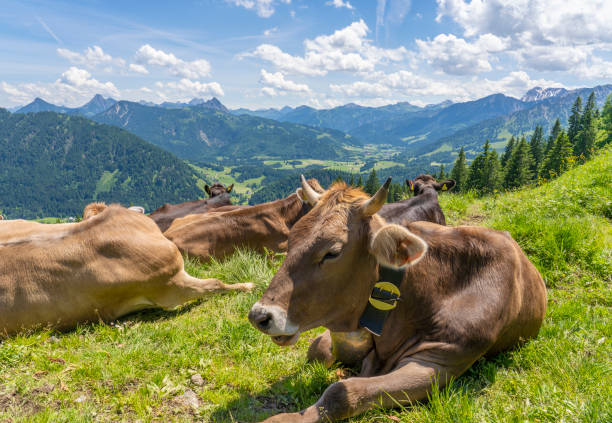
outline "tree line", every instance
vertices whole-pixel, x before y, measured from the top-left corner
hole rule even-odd
[[[579,95],[572,106],[567,128],[562,128],[560,120],[556,120],[547,138],[544,134],[542,126],[537,125],[528,142],[526,136],[518,137],[512,136],[506,146],[505,150],[500,156],[487,139],[482,150],[468,166],[463,146],[461,149],[449,176],[456,181],[455,191],[475,190],[482,192],[494,192],[504,189],[511,189],[556,178],[576,164],[580,164],[593,157],[596,151],[612,141],[612,93],[607,99],[601,111],[596,107],[595,94],[591,93],[584,107],[582,105],[582,99]],[[443,166],[440,172],[439,179],[446,177]]]

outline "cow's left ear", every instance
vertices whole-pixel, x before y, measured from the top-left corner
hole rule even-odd
[[[210,196],[211,194],[210,188],[208,184],[206,184],[204,188],[207,194]]]
[[[229,193],[231,192],[234,186],[234,184],[232,184],[226,188],[226,192]]]
[[[447,191],[452,189],[456,184],[455,180],[449,179],[441,183],[437,183],[434,188],[438,191]]]
[[[409,187],[410,191],[414,192],[414,182],[412,180],[408,179],[406,179],[406,185]]]
[[[381,264],[394,267],[401,267],[407,265],[415,265],[425,254],[428,247],[424,240],[410,232],[405,228],[401,226],[393,224],[389,224],[384,226],[373,235],[370,248],[373,253]]]

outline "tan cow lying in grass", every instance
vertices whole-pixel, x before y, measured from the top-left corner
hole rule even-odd
[[[351,344],[351,340],[335,346],[320,342],[320,357],[335,353],[335,359],[361,362],[361,375],[331,384],[315,404],[300,412],[275,416],[265,422],[326,422],[347,418],[377,406],[392,407],[426,398],[435,380],[442,386],[463,373],[480,357],[500,352],[536,336],[543,321],[546,305],[546,289],[541,276],[509,234],[482,227],[447,227],[428,222],[413,222],[403,226],[386,223],[378,214],[387,196],[390,179],[371,199],[360,190],[337,183],[321,196],[303,184],[303,191],[314,208],[295,225],[290,232],[287,256],[262,297],[250,310],[249,319],[256,328],[269,335],[278,345],[292,345],[301,333],[321,325],[335,332],[353,333],[360,342]],[[375,328],[379,324],[380,336],[368,335],[361,327]],[[398,288],[395,293],[384,281]]]
[[[301,196],[303,191],[299,188],[298,192],[291,195],[286,198],[241,209],[217,213],[215,209],[205,214],[195,214],[175,220],[168,230],[164,232],[165,236],[176,244],[182,252],[206,261],[212,257],[221,259],[234,253],[236,248],[250,248],[262,253],[268,250],[279,252],[284,252],[287,248],[287,237],[292,226],[312,208]],[[310,186],[319,192],[323,191],[316,179],[309,179]]]
[[[0,333],[5,335],[24,329],[45,325],[51,325],[58,328],[70,328],[81,322],[115,319],[130,312],[154,307],[173,308],[187,301],[201,297],[211,292],[231,290],[249,290],[254,286],[249,283],[227,285],[216,279],[199,279],[186,274],[183,259],[177,247],[163,236],[154,222],[145,215],[114,205],[108,207],[98,203],[85,208],[83,215],[87,218],[79,223],[47,225],[23,220],[9,220],[0,222]]]

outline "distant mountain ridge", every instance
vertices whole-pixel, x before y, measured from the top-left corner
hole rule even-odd
[[[521,99],[521,101],[527,102],[531,102],[540,101],[552,97],[561,96],[566,94],[569,92],[564,88],[548,88],[534,87],[528,91]]]
[[[48,112],[46,111],[75,115],[80,115],[90,117],[103,111],[115,104],[117,100],[110,98],[104,98],[101,94],[96,94],[91,100],[82,106],[75,108],[71,108],[63,106],[58,106],[48,102],[38,97],[33,101],[27,105],[16,110],[15,113],[31,113]]]
[[[352,136],[330,129],[324,130],[287,122],[280,122],[255,116],[244,115],[238,116],[227,113],[216,107],[207,107],[212,103],[180,108],[171,108],[147,106],[135,102],[121,101],[109,109],[93,117],[95,121],[124,128],[148,141],[173,153],[182,158],[199,161],[208,161],[217,156],[248,159],[255,157],[272,157],[286,159],[302,158],[333,159],[343,157],[345,146],[361,143]]]

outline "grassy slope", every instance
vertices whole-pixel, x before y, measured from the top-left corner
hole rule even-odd
[[[241,252],[226,262],[208,266],[188,265],[191,274],[215,276],[231,282],[251,280],[259,286],[255,293],[214,296],[172,312],[150,312],[134,315],[113,324],[87,325],[65,334],[39,331],[11,338],[0,344],[0,421],[136,421],[254,421],[283,410],[298,410],[313,403],[328,385],[349,370],[336,368],[329,370],[304,362],[308,340],[321,330],[303,335],[296,347],[280,348],[249,326],[246,315],[281,261]],[[612,321],[609,310],[612,304],[611,274],[612,156],[612,149],[586,165],[571,171],[552,183],[536,188],[480,199],[467,195],[441,196],[450,224],[480,224],[510,231],[545,277],[550,294],[546,320],[538,338],[519,349],[502,354],[491,360],[479,360],[466,374],[448,388],[433,393],[431,402],[400,410],[372,411],[350,421],[359,422],[382,421],[422,422],[459,421],[585,421],[612,421]],[[182,407],[176,399],[188,388],[197,393],[199,408]],[[200,373],[206,382],[200,388],[189,381],[192,373]]]

